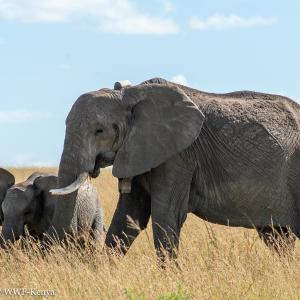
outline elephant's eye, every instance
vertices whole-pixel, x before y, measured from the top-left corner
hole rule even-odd
[[[103,131],[103,129],[98,129],[95,131],[95,135],[98,135],[102,133]]]

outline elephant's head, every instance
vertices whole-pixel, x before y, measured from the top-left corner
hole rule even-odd
[[[3,240],[2,242],[18,240],[24,233],[24,226],[27,225],[30,227],[37,228],[42,227],[47,220],[45,220],[44,215],[47,210],[48,214],[52,204],[52,214],[53,212],[53,205],[51,202],[49,190],[53,188],[57,187],[57,176],[41,173],[33,173],[26,181],[12,186],[7,192],[2,204],[3,215],[4,219],[2,229],[2,235]],[[45,230],[49,228],[44,228]]]
[[[186,94],[179,88],[166,82],[165,84],[152,83],[135,86],[117,90],[104,89],[88,93],[80,96],[73,106],[66,120],[66,131],[64,147],[59,169],[59,183],[61,188],[52,192],[59,194],[74,192],[79,186],[79,181],[83,180],[89,175],[93,177],[98,176],[100,168],[113,165],[113,176],[120,178],[129,178],[146,172],[156,167],[177,153],[183,150],[193,143],[199,134],[204,118],[203,114]],[[67,211],[58,204],[56,212],[61,215],[61,219],[65,218]],[[60,202],[74,201],[76,196],[69,197]],[[62,188],[70,184],[66,190]]]
[[[8,171],[4,169],[0,168],[0,225],[2,225],[3,219],[2,204],[8,189],[15,183],[15,179],[13,175]]]

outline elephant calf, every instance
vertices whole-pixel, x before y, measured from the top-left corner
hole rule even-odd
[[[26,181],[13,185],[7,192],[2,204],[2,212],[4,219],[2,230],[2,235],[1,246],[7,241],[14,241],[20,238],[24,234],[25,224],[30,235],[40,240],[51,224],[55,206],[55,197],[50,195],[49,190],[58,187],[58,177],[52,174],[40,173],[35,172]],[[90,183],[85,183],[79,190],[75,205],[77,220],[77,231],[88,230],[94,239],[98,241],[103,231],[103,223],[102,210],[98,199],[98,195],[95,188]]]

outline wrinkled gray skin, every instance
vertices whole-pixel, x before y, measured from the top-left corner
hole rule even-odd
[[[61,188],[71,183],[83,172],[89,172],[92,177],[98,176],[100,168],[113,164],[113,175],[119,178],[128,178],[133,177],[131,194],[121,194],[106,239],[106,246],[116,247],[115,238],[121,239],[123,246],[121,250],[125,253],[140,232],[128,224],[128,217],[134,220],[142,229],[146,228],[150,214],[152,218],[154,241],[158,255],[162,257],[161,245],[172,258],[176,256],[180,231],[188,213],[192,213],[204,219],[214,223],[257,229],[266,244],[271,225],[276,229],[284,228],[278,236],[288,237],[287,228],[299,237],[300,233],[300,158],[299,125],[300,110],[299,105],[286,97],[247,91],[219,94],[208,93],[155,78],[137,86],[125,88],[121,91],[105,89],[84,94],[74,104],[66,120],[66,131],[64,148],[59,169],[59,184]],[[76,192],[67,196],[65,201],[58,202],[53,220],[61,239],[63,236],[62,229],[73,232],[76,227],[76,219],[74,215]]]
[[[55,202],[55,197],[49,194],[49,190],[58,187],[58,177],[52,174],[42,173],[35,172],[26,181],[14,185],[8,190],[5,198],[2,203],[2,211],[4,218],[1,237],[2,235],[1,247],[8,241],[12,242],[19,239],[24,233],[26,224],[30,235],[38,239],[41,239],[50,226],[53,215]],[[80,187],[77,195],[75,208],[77,219],[77,227],[83,230],[90,230],[91,235],[98,241],[103,231],[103,226],[102,213],[96,190],[92,185],[86,183]]]
[[[15,179],[13,175],[8,171],[2,168],[0,168],[0,226],[2,225],[3,219],[3,214],[1,208],[2,203],[4,199],[8,189],[15,183]]]

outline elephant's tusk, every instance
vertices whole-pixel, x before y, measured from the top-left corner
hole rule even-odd
[[[71,184],[63,188],[55,189],[51,189],[49,192],[50,194],[55,195],[66,195],[72,193],[80,188],[81,185],[85,182],[89,175],[87,172],[83,172],[85,173],[81,173],[75,181]]]

